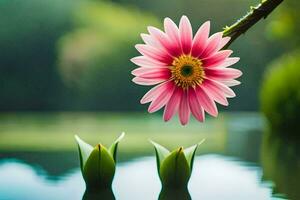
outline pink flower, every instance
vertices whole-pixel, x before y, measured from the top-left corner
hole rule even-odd
[[[148,91],[141,100],[142,104],[151,102],[148,111],[151,113],[155,112],[165,106],[163,117],[165,121],[170,120],[177,111],[181,124],[184,125],[188,123],[191,112],[198,121],[203,122],[205,119],[204,111],[215,117],[219,114],[215,102],[227,106],[228,104],[227,98],[235,97],[235,93],[228,87],[240,84],[236,79],[242,75],[241,71],[228,67],[240,61],[238,57],[229,57],[233,51],[231,50],[221,50],[229,41],[230,37],[222,37],[222,32],[216,33],[209,37],[210,22],[205,22],[198,30],[194,37],[193,36],[191,24],[187,17],[183,16],[180,21],[179,28],[171,19],[167,18],[164,21],[164,32],[154,27],[148,27],[149,34],[140,34],[145,44],[136,44],[136,48],[142,55],[131,59],[132,62],[140,67],[131,72],[135,77],[132,81],[140,85],[157,85]]]

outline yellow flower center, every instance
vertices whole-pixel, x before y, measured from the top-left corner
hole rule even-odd
[[[171,79],[174,80],[174,81],[176,85],[181,87],[184,89],[191,87],[195,88],[197,85],[201,85],[204,79],[205,73],[202,64],[201,60],[190,55],[181,55],[173,60],[172,65],[170,68],[172,74]]]

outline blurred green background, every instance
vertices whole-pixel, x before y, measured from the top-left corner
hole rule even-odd
[[[0,111],[96,111],[128,111],[145,110],[147,106],[141,106],[138,101],[146,91],[148,87],[136,86],[131,82],[132,76],[129,72],[136,67],[128,60],[138,54],[133,45],[141,42],[140,33],[145,32],[147,25],[162,26],[163,17],[170,16],[177,24],[182,14],[189,16],[195,31],[205,20],[212,20],[212,32],[221,31],[225,25],[230,25],[247,12],[250,5],[256,5],[258,0],[220,0],[216,1],[204,0],[174,0],[171,7],[168,0],[155,0],[151,1],[135,0],[118,0],[112,1],[90,0],[25,0],[0,0],[0,7],[0,71]],[[299,39],[296,25],[297,11],[300,4],[296,1],[287,1],[265,21],[261,21],[233,44],[234,55],[242,59],[235,67],[241,69],[244,74],[240,79],[243,84],[234,88],[237,94],[236,98],[230,100],[230,106],[222,109],[232,111],[257,111],[259,107],[258,91],[262,83],[262,78],[267,65],[276,58],[298,47]]]
[[[174,0],[171,7],[168,0],[143,1],[139,0],[42,0],[0,0],[0,90],[0,133],[2,149],[22,145],[32,146],[39,144],[38,135],[45,132],[54,132],[50,134],[43,134],[53,138],[46,146],[53,146],[55,134],[65,136],[65,142],[69,142],[69,135],[60,133],[66,132],[72,135],[76,131],[87,133],[101,132],[106,122],[101,120],[103,116],[113,127],[105,129],[109,133],[117,133],[130,126],[129,131],[138,135],[146,130],[140,130],[136,127],[143,127],[153,117],[159,119],[161,114],[146,115],[146,105],[140,105],[139,100],[149,88],[135,85],[131,82],[132,76],[129,72],[136,67],[129,60],[138,54],[134,47],[135,43],[141,43],[140,33],[146,32],[147,25],[162,27],[163,18],[167,16],[178,22],[183,13],[189,17],[195,31],[206,20],[212,21],[212,32],[221,31],[225,26],[233,23],[247,12],[250,6],[258,4],[257,0],[220,0],[216,1],[204,0]],[[234,88],[237,97],[230,100],[230,105],[226,107],[219,106],[220,111],[226,111],[228,116],[234,112],[263,112],[267,118],[271,132],[289,132],[284,134],[298,137],[299,127],[300,89],[299,85],[300,75],[299,37],[300,30],[298,22],[300,3],[296,0],[289,0],[282,3],[266,20],[262,20],[246,33],[236,40],[231,47],[234,51],[234,55],[242,59],[235,67],[242,70],[244,75],[240,79],[242,84]],[[225,128],[212,127],[214,131],[205,131],[213,119],[208,118],[208,122],[204,125],[191,121],[191,131],[176,125],[176,120],[166,125],[158,119],[156,128],[162,132],[168,132],[168,125],[176,132],[217,132]],[[18,143],[13,136],[26,136],[27,140]],[[94,128],[82,130],[78,127],[81,123]],[[124,122],[117,124],[115,117],[123,118]],[[222,123],[226,117],[221,116],[215,122]],[[52,123],[56,127],[52,129],[45,126]],[[36,130],[35,123],[41,128]],[[148,131],[150,135],[157,131]],[[65,125],[59,127],[58,122]]]
[[[153,150],[147,139],[150,138],[170,148],[174,148],[180,145],[188,146],[206,138],[206,142],[201,146],[201,154],[218,154],[236,157],[240,159],[255,163],[263,169],[264,179],[273,180],[278,187],[276,192],[285,193],[293,199],[300,199],[298,189],[299,183],[300,155],[299,151],[300,115],[300,25],[298,21],[300,14],[300,2],[296,0],[285,0],[266,20],[262,20],[234,42],[230,48],[234,50],[234,56],[242,58],[234,67],[242,70],[241,85],[234,87],[237,97],[229,100],[229,107],[217,106],[222,111],[217,119],[208,117],[206,123],[199,123],[193,119],[187,126],[182,127],[176,118],[166,124],[161,118],[161,113],[146,114],[147,105],[140,105],[139,100],[149,88],[132,84],[130,71],[137,67],[128,60],[138,54],[133,45],[142,42],[139,34],[145,32],[148,25],[162,27],[163,18],[169,16],[178,24],[181,15],[187,15],[191,21],[195,32],[204,21],[211,20],[212,32],[221,31],[226,25],[230,25],[247,12],[252,5],[256,5],[260,0],[172,0],[110,0],[0,0],[0,158],[14,158],[23,160],[34,165],[38,164],[53,171],[59,173],[78,166],[75,142],[72,135],[77,134],[93,145],[100,141],[108,146],[123,130],[127,134],[122,144],[121,158],[125,159],[145,155],[153,155]],[[293,188],[287,187],[289,180],[293,180]],[[57,166],[58,159],[61,165]]]

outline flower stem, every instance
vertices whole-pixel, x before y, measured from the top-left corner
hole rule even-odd
[[[262,0],[262,2],[256,6],[255,7],[251,7],[249,12],[235,23],[232,25],[228,27],[228,26],[225,27],[223,32],[223,36],[227,36],[231,37],[230,41],[229,42],[224,48],[226,48],[241,35],[243,34],[261,19],[263,18],[265,19],[278,5],[284,1],[285,0]]]

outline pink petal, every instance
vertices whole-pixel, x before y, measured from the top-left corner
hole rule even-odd
[[[159,78],[169,79],[171,77],[171,73],[169,69],[167,68],[146,68],[140,67],[142,68],[138,68],[132,71],[132,74],[139,77],[144,78],[154,79]]]
[[[201,87],[205,92],[207,94],[215,101],[225,106],[229,105],[228,104],[227,97],[226,99],[224,92],[218,87],[214,85],[216,84],[212,84],[212,82],[208,80],[205,80],[201,86]]]
[[[171,81],[167,81],[165,82],[160,84],[154,87],[146,93],[140,101],[141,104],[144,104],[150,102],[157,96],[161,94],[165,91],[172,87],[172,85],[174,85]]]
[[[215,81],[211,79],[206,78],[205,82],[209,81],[210,83],[211,84],[212,84],[220,90],[223,91],[226,97],[231,98],[236,96],[232,89],[229,88],[229,87],[218,81]]]
[[[135,46],[138,51],[143,55],[152,59],[157,60],[160,62],[167,64],[169,64],[173,61],[172,57],[167,54],[163,51],[155,48],[151,46],[143,44],[139,44]]]
[[[176,56],[180,55],[182,53],[180,39],[179,34],[179,30],[176,24],[169,18],[165,18],[164,23],[164,25],[165,31],[171,42],[172,41],[174,43],[174,47],[176,52]]]
[[[232,57],[230,58],[226,58],[224,62],[221,64],[220,63],[220,67],[227,67],[235,64],[241,59],[237,57]]]
[[[209,68],[205,70],[205,73],[206,77],[207,77],[214,80],[222,80],[235,79],[241,76],[242,74],[242,72],[240,70],[232,68],[215,68],[211,69]]]
[[[181,88],[177,87],[174,92],[168,103],[166,105],[164,112],[163,117],[165,121],[169,121],[174,115],[177,111],[178,110],[181,99],[182,94],[183,90]]]
[[[180,52],[179,50],[178,52],[178,47],[174,42],[170,41],[169,37],[163,32],[160,30],[154,27],[148,27],[148,30],[152,37],[156,39],[159,44],[160,47],[164,49],[164,51],[168,53],[169,55],[173,56],[177,56]]]
[[[198,121],[203,122],[205,118],[205,116],[204,111],[199,102],[196,94],[194,89],[193,88],[188,91],[189,101],[189,106],[191,111],[194,116]]]
[[[182,49],[185,54],[189,54],[191,52],[192,42],[193,35],[192,32],[192,27],[189,20],[186,16],[182,16],[181,21],[180,19],[179,30],[181,41],[181,45]]]
[[[151,113],[158,111],[160,109],[167,104],[173,93],[176,86],[174,84],[170,84],[171,87],[166,89],[166,90],[157,96],[155,96],[148,109],[148,112]]]
[[[207,58],[202,60],[203,64],[205,68],[210,68],[218,66],[221,66],[225,61],[232,53],[234,51],[230,50],[222,50]]]
[[[221,32],[219,32],[214,34],[208,39],[206,48],[205,49],[201,54],[200,56],[203,60],[204,59],[208,57],[217,52],[220,42],[222,38],[222,34],[224,33]]]
[[[131,72],[132,75],[137,76],[144,76],[142,75],[150,73],[163,72],[167,72],[171,71],[167,68],[162,67],[162,68],[159,67],[151,68],[140,67],[135,69]]]
[[[181,101],[179,107],[179,118],[182,125],[186,125],[188,123],[190,116],[190,110],[188,102],[187,92],[185,90],[182,94]]]
[[[170,79],[171,75],[172,74],[168,71],[163,71],[159,72],[153,72],[145,73],[137,77],[139,77],[149,79],[162,79],[166,80]]]
[[[145,43],[146,44],[151,46],[155,48],[157,48],[161,50],[165,50],[164,49],[162,46],[157,40],[153,39],[151,35],[146,34],[142,33],[141,36],[141,37]]]
[[[164,63],[160,62],[156,60],[154,60],[144,56],[138,56],[133,58],[132,57],[131,62],[132,62],[137,65],[143,67],[150,67],[148,68],[155,67],[169,67]]]
[[[165,78],[157,78],[153,79],[155,78],[148,79],[146,78],[136,77],[132,79],[133,82],[139,85],[155,85],[162,82],[168,80]]]
[[[230,41],[231,37],[223,37],[220,42],[218,47],[217,50],[218,51],[221,49]]]
[[[197,97],[199,102],[206,112],[207,112],[211,115],[215,117],[218,115],[218,111],[215,103],[201,87],[197,87],[196,90]]]
[[[241,84],[241,82],[236,80],[225,80],[221,81],[218,81],[229,87],[236,86]]]
[[[197,57],[203,52],[206,46],[206,43],[208,39],[210,28],[210,21],[207,21],[199,28],[193,40],[192,50],[191,54],[193,55],[191,56]]]

